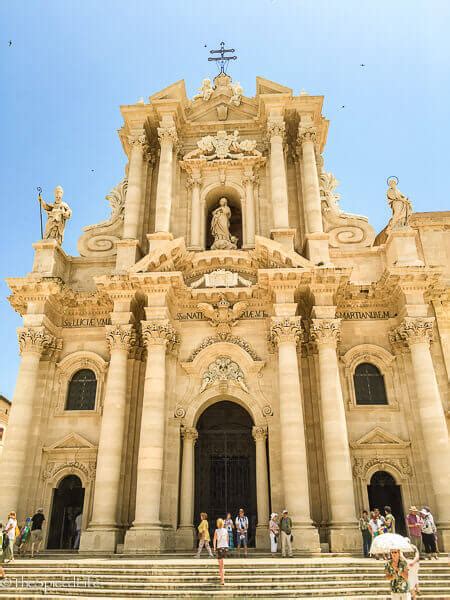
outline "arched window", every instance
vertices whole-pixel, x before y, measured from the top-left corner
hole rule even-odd
[[[95,403],[97,384],[96,374],[90,369],[81,369],[73,375],[68,387],[68,391],[65,410],[95,410]]]
[[[354,383],[356,400],[356,404],[361,405],[384,405],[388,404],[385,387],[384,377],[376,366],[370,363],[362,363],[357,365],[354,374]]]

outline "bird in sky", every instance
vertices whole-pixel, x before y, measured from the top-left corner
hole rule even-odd
[[[94,169],[91,169],[91,172],[94,172]]]
[[[342,109],[345,108],[345,105],[342,105],[341,107]]]
[[[360,64],[360,67],[364,67],[367,65],[363,64]]]
[[[207,45],[205,43],[204,47],[207,48]]]
[[[9,40],[9,46],[12,46],[12,40]]]

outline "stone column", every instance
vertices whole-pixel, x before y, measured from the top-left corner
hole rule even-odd
[[[131,148],[128,173],[128,184],[125,203],[123,239],[137,239],[139,235],[139,228],[140,224],[139,219],[141,211],[142,197],[142,179],[144,160],[144,152],[146,144],[146,138],[144,134],[136,137],[128,137]]]
[[[0,487],[0,506],[1,514],[6,516],[10,510],[18,511],[21,498],[26,489],[24,480],[25,466],[33,418],[33,407],[38,378],[41,357],[45,349],[54,346],[55,338],[47,333],[44,327],[24,327],[18,329],[18,336],[21,358],[12,405],[1,458],[4,475]],[[19,518],[25,516],[19,514]]]
[[[268,119],[267,132],[270,144],[270,168],[271,194],[273,213],[273,221],[275,229],[285,229],[289,228],[288,202],[288,196],[286,170],[283,143],[285,128],[285,124],[282,117]]]
[[[193,524],[194,498],[194,485],[195,481],[194,464],[194,449],[198,434],[196,428],[183,428],[181,431],[183,442],[183,448],[181,474],[180,507],[180,524],[177,533],[176,545],[177,549],[185,549],[190,550],[194,547],[196,538]]]
[[[204,247],[201,238],[201,222],[202,218],[201,215],[200,194],[201,178],[199,170],[196,170],[191,173],[187,183],[191,188],[191,248],[196,250],[200,250]]]
[[[283,485],[285,506],[290,512],[294,526],[294,547],[299,550],[314,551],[320,551],[318,531],[312,525],[310,510],[308,472],[304,426],[302,395],[297,355],[297,345],[300,341],[302,336],[300,321],[300,317],[276,317],[272,319],[271,336],[272,341],[278,346],[278,375],[281,447],[281,473]]]
[[[135,552],[144,551],[156,551],[166,548],[168,538],[160,521],[160,502],[162,482],[165,420],[166,416],[166,349],[176,343],[176,334],[168,320],[162,319],[155,321],[141,321],[142,336],[147,349],[147,358],[144,387],[137,472],[137,485],[135,517],[132,527],[127,533],[125,539],[125,551]]]
[[[310,331],[312,340],[316,342],[319,362],[321,421],[322,425],[324,457],[326,471],[330,513],[329,529],[330,533],[330,551],[335,552],[346,552],[359,550],[361,546],[361,535],[357,526],[351,461],[345,411],[341,386],[336,349],[340,334],[340,319],[313,319]]]
[[[163,126],[158,128],[158,135],[160,143],[160,157],[156,197],[155,222],[155,233],[170,233],[170,224],[173,184],[172,180],[173,176],[173,153],[174,145],[178,140],[176,128],[173,126]]]
[[[269,548],[270,544],[270,540],[268,534],[269,512],[269,495],[268,472],[266,443],[267,437],[267,428],[260,426],[254,426],[252,430],[252,434],[255,441],[256,449],[256,480],[257,502],[257,519],[256,542],[257,548]]]
[[[433,328],[434,318],[406,317],[403,323],[393,331],[390,337],[392,343],[402,340],[406,341],[410,349],[416,390],[415,407],[418,411],[422,428],[425,453],[427,458],[436,505],[435,517],[439,522],[446,550],[450,550],[450,453],[448,429],[430,350],[430,343],[433,338]]]
[[[131,346],[136,342],[133,325],[113,325],[107,327],[107,340],[110,351],[110,360],[106,385],[98,448],[92,517],[88,529],[82,533],[80,544],[80,551],[97,551],[114,552],[122,534],[119,516],[119,507],[121,496],[121,468],[123,456],[127,394],[127,376],[128,354]]]
[[[315,152],[315,147],[317,139],[317,131],[311,119],[302,119],[299,125],[298,132],[298,144],[301,148],[302,175],[303,187],[302,185],[303,194],[304,212],[306,220],[306,237],[307,241],[306,246],[308,258],[316,264],[320,263],[329,264],[330,260],[329,256],[328,235],[324,233],[322,215],[319,180]]]
[[[246,248],[254,248],[255,242],[255,211],[254,188],[254,184],[256,177],[253,172],[253,168],[249,167],[244,172],[243,182],[245,187],[245,192],[246,200],[245,204],[246,214]]]

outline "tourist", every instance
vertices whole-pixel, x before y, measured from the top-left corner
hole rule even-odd
[[[385,532],[388,533],[395,533],[395,518],[392,513],[391,511],[391,507],[389,506],[385,506],[384,509],[385,517],[384,515],[385,523]]]
[[[74,548],[75,550],[79,550],[80,541],[82,524],[82,513],[80,512],[75,519],[75,530],[76,532],[74,544]]]
[[[422,528],[421,532],[424,551],[428,556],[427,557],[430,561],[433,556],[436,560],[438,559],[436,539],[437,530],[435,524],[434,519],[428,507],[425,507],[420,511],[422,519]]]
[[[375,508],[374,510],[376,518],[380,520],[381,521],[380,534],[386,532],[385,521],[385,519],[378,508]]]
[[[281,548],[282,558],[292,557],[292,519],[288,515],[288,511],[286,508],[282,513],[282,517],[280,522],[281,538]]]
[[[391,593],[391,599],[402,600],[407,600],[410,598],[408,580],[408,567],[406,561],[397,548],[390,551],[390,558],[385,566],[385,576],[390,581]]]
[[[269,531],[271,551],[272,555],[275,555],[277,552],[278,544],[279,530],[278,517],[277,513],[272,513],[270,518],[269,525]]]
[[[3,543],[5,539],[6,541],[6,537],[3,531],[3,524],[4,523],[0,522],[0,555],[2,563],[3,561],[3,554],[4,552],[3,547]],[[5,572],[2,566],[0,564],[0,579],[6,578],[5,577]]]
[[[408,582],[412,598],[415,600],[420,593],[419,588],[419,573],[420,553],[418,549],[415,545],[411,544],[413,551],[413,555],[412,559],[407,561],[408,567]]]
[[[38,508],[36,512],[32,517],[31,536],[31,558],[34,558],[34,553],[38,554],[43,540],[42,527],[43,523],[45,519],[42,508]]]
[[[372,538],[371,532],[369,526],[369,516],[367,510],[363,510],[361,516],[359,520],[359,528],[361,532],[362,537],[363,551],[364,557],[369,557],[370,549]]]
[[[231,516],[231,513],[227,512],[226,518],[224,522],[224,525],[227,530],[228,534],[228,546],[230,550],[234,550],[234,533],[233,535],[234,525],[233,520]]]
[[[384,533],[384,522],[381,518],[381,516],[377,508],[371,512],[371,518],[369,522],[369,528],[371,535],[372,540],[378,536]],[[379,555],[375,555],[376,560],[379,560]],[[384,556],[385,559],[388,559],[388,556]]]
[[[213,559],[213,554],[210,546],[210,542],[209,525],[207,519],[208,518],[207,513],[201,512],[200,517],[201,521],[198,527],[199,541],[198,550],[194,558],[200,558],[201,552],[204,546],[206,547],[209,557]]]
[[[241,546],[244,548],[244,555],[247,559],[248,533],[248,519],[246,515],[245,517],[244,509],[240,508],[238,516],[236,518],[235,523],[237,534],[237,541],[238,557],[240,557]]]
[[[8,515],[8,519],[5,528],[4,533],[8,539],[8,543],[3,555],[5,563],[9,563],[14,561],[14,546],[16,535],[17,524],[16,513],[12,510]]]
[[[24,525],[20,531],[19,536],[17,540],[18,548],[18,554],[25,554],[26,550],[26,545],[30,536],[31,529],[32,523],[32,517],[27,517]]]
[[[217,528],[214,533],[213,544],[214,554],[217,550],[217,554],[219,566],[219,571],[220,581],[223,586],[224,584],[224,559],[228,550],[229,544],[228,534],[228,530],[224,526],[224,520],[220,518],[216,521]]]
[[[406,522],[408,529],[409,537],[411,544],[417,547],[420,553],[422,546],[422,519],[416,506],[412,506],[409,508],[409,512],[406,518]]]

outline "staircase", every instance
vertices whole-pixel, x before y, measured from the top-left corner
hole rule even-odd
[[[340,557],[297,558],[289,559],[274,558],[225,559],[226,581],[225,587],[219,584],[217,560],[204,558],[200,559],[174,557],[153,559],[115,557],[105,558],[79,558],[75,555],[67,558],[59,557],[31,559],[17,559],[12,565],[5,565],[7,579],[0,582],[0,597],[21,600],[46,597],[66,599],[80,599],[149,598],[153,600],[176,598],[256,599],[269,598],[320,598],[324,600],[343,598],[374,600],[390,598],[388,583],[384,578],[384,562],[371,559]],[[437,600],[450,599],[450,570],[448,558],[441,557],[438,561],[422,561],[420,573],[421,587],[421,597]]]

